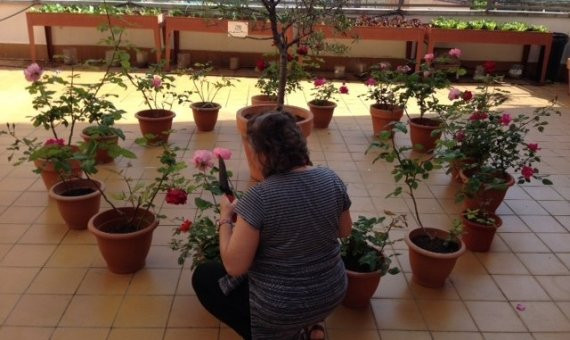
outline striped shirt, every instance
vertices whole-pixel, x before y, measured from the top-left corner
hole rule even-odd
[[[342,300],[346,291],[347,281],[344,266],[340,256],[340,247],[338,239],[340,214],[349,208],[351,203],[346,191],[346,186],[332,170],[322,167],[317,167],[271,176],[250,189],[239,201],[235,210],[246,221],[260,232],[260,240],[257,252],[252,265],[248,273],[252,335],[254,339],[293,339],[302,327],[324,320]]]

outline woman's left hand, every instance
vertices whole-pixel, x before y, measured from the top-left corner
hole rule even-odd
[[[233,202],[230,202],[228,198],[224,195],[221,199],[220,204],[220,218],[221,220],[226,219],[231,220],[234,212],[235,207],[238,201],[236,198]]]

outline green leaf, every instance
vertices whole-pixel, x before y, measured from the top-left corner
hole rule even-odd
[[[195,200],[196,207],[201,210],[204,210],[212,208],[214,205],[210,202],[203,199],[199,197],[198,196]]]

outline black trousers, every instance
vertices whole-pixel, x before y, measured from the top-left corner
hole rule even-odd
[[[218,284],[218,280],[227,274],[222,264],[215,262],[207,262],[196,267],[192,277],[192,284],[198,298],[201,303],[210,313],[230,327],[245,339],[251,339],[251,328],[249,298],[249,288],[247,282],[234,289],[228,296],[224,295]]]

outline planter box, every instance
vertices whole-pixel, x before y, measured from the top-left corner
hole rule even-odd
[[[428,28],[428,48],[427,53],[433,53],[434,48],[436,43],[442,42],[447,43],[478,43],[493,44],[530,45],[544,46],[544,54],[540,82],[544,82],[552,43],[552,33],[530,32],[495,31],[481,30],[460,30],[450,29]],[[523,60],[527,58],[525,53]],[[526,64],[526,60],[522,61]]]
[[[26,15],[28,32],[30,44],[30,50],[31,58],[34,62],[36,58],[35,39],[33,29],[34,26],[45,26],[46,40],[48,51],[48,58],[52,59],[51,26],[66,27],[98,27],[108,23],[107,15],[89,14],[61,13],[36,13],[28,12]],[[118,16],[110,15],[110,21],[112,26],[136,29],[145,29],[152,30],[154,34],[155,45],[157,61],[161,60],[161,35],[162,15],[145,16],[139,15],[122,15]]]

